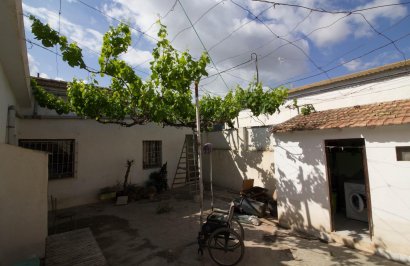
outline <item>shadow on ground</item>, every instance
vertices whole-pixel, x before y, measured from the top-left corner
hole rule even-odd
[[[116,206],[112,203],[101,203],[83,206],[73,209],[77,214],[75,229],[90,227],[101,249],[109,264],[113,266],[120,265],[215,265],[206,251],[202,257],[197,254],[197,243],[196,239],[199,229],[199,206],[186,192],[168,191],[156,200],[152,201],[145,200],[131,203],[124,206]],[[264,220],[261,226],[245,225],[245,255],[239,265],[377,265],[402,265],[384,259],[340,246],[321,242],[314,238],[303,235],[297,235],[287,230],[277,227],[271,220]],[[228,205],[226,199],[234,195],[225,195],[217,198],[214,205],[218,208],[227,209]],[[74,224],[69,221],[58,225],[56,232],[60,232],[73,229]],[[205,206],[210,206],[210,202],[206,199]],[[159,213],[163,209],[168,211]]]

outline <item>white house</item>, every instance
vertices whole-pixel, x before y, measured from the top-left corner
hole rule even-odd
[[[19,123],[17,134],[19,145],[30,148],[49,151],[49,183],[48,194],[57,198],[59,206],[63,208],[97,202],[100,189],[122,182],[126,171],[126,160],[134,160],[129,177],[130,183],[143,185],[152,171],[159,170],[163,163],[167,163],[168,183],[171,186],[186,135],[192,134],[192,130],[188,128],[163,127],[153,124],[135,126],[128,128],[111,124],[101,124],[91,119],[83,119],[73,114],[65,115],[59,115],[52,111],[37,106],[25,112]],[[58,94],[65,95],[67,82],[40,78],[35,78],[38,84],[48,90]]]
[[[290,90],[288,101],[281,107],[280,112],[270,116],[262,115],[254,118],[249,111],[242,111],[235,123],[235,129],[230,129],[217,132],[212,132],[205,134],[205,141],[213,143],[214,147],[213,157],[215,182],[220,185],[237,189],[241,188],[243,179],[252,177],[255,181],[255,185],[262,186],[274,191],[276,181],[274,171],[274,152],[275,144],[274,137],[270,131],[271,126],[285,121],[299,114],[298,109],[293,106],[293,100],[296,98],[299,106],[311,104],[317,111],[379,102],[406,99],[410,98],[410,90],[409,61],[396,63],[312,84]],[[204,177],[210,176],[206,171]],[[209,162],[205,161],[205,166]]]
[[[247,112],[242,112],[238,120],[240,128],[221,132],[207,133],[208,141],[215,143],[214,160],[214,182],[227,186],[230,182],[239,188],[244,178],[253,178],[257,184],[277,191],[279,224],[311,233],[323,238],[336,240],[359,248],[377,252],[398,260],[409,261],[410,249],[410,198],[409,194],[410,184],[408,178],[410,174],[410,63],[405,61],[396,63],[305,86],[291,90],[289,100],[277,115],[253,117]],[[299,108],[311,104],[317,112],[305,116],[300,114],[293,104],[293,99],[297,99]],[[271,125],[275,125],[271,134]]]
[[[371,249],[375,247],[378,252],[387,254],[393,258],[403,260],[399,254],[410,256],[410,205],[409,185],[410,167],[410,99],[327,110],[318,112],[305,116],[301,115],[273,127],[275,142],[275,172],[277,180],[278,210],[279,221],[282,225],[313,233],[323,237],[322,233],[335,232],[340,236],[357,242],[359,247]]]
[[[0,44],[0,265],[11,265],[16,262],[27,259],[44,256],[45,246],[45,239],[47,235],[47,154],[41,152],[24,149],[16,146],[16,132],[20,125],[20,119],[15,115],[23,109],[32,106],[31,89],[29,85],[29,76],[27,54],[25,43],[21,1],[7,0],[0,2],[0,31],[2,38]]]

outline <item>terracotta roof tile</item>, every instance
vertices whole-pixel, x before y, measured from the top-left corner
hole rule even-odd
[[[403,124],[408,123],[410,123],[410,116],[409,115],[405,117],[404,117],[402,122]]]
[[[67,82],[65,81],[49,79],[37,77],[31,77],[34,78],[36,80],[37,84],[43,87],[48,88],[56,89],[60,89],[65,91],[67,88]]]
[[[271,128],[273,132],[286,132],[302,130],[328,129],[333,128],[363,127],[406,124],[410,122],[410,99],[401,100],[371,104],[367,105],[357,106],[315,112],[308,115],[299,115],[287,121],[286,121]]]

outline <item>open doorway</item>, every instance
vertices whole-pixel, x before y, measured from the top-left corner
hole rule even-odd
[[[330,196],[332,224],[333,231],[340,231],[345,232],[350,236],[363,238],[371,236],[371,219],[370,196],[368,183],[367,168],[365,150],[365,140],[361,139],[349,139],[325,140],[327,166]]]

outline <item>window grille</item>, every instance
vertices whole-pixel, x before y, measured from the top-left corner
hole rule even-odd
[[[74,157],[75,153],[75,141],[72,139],[60,139],[46,140],[24,139],[19,139],[19,146],[30,149],[47,152],[49,156],[48,157],[48,165],[49,179],[74,178],[74,166],[75,162]]]
[[[160,141],[143,141],[143,169],[154,168],[161,167],[162,165],[162,142]]]

